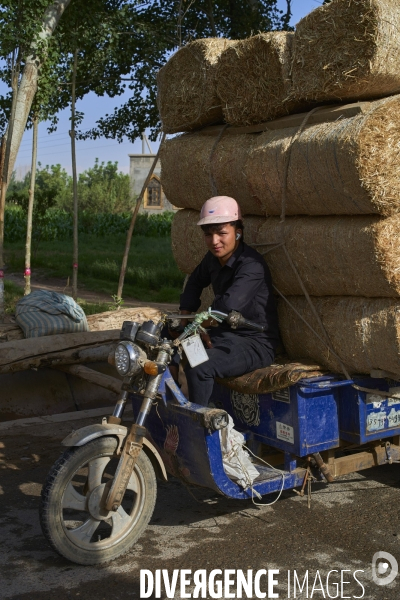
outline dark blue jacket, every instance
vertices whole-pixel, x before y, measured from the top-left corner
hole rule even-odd
[[[215,295],[211,308],[228,313],[232,310],[238,311],[247,319],[265,326],[265,330],[263,334],[244,328],[240,328],[236,330],[237,335],[255,336],[269,346],[275,349],[279,340],[278,319],[270,272],[263,258],[256,250],[241,242],[237,249],[223,267],[217,258],[209,251],[190,276],[187,282],[185,289],[180,298],[180,309],[195,312],[199,307],[201,303],[200,297],[203,290],[211,284]],[[221,325],[222,329],[230,327],[227,325]]]

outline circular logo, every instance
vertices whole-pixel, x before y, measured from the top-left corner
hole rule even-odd
[[[380,586],[386,586],[393,582],[398,574],[398,563],[394,556],[389,553],[381,551],[374,554],[372,561],[372,578],[375,583]]]

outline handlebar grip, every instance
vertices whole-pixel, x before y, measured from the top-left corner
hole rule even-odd
[[[243,327],[247,328],[252,329],[261,333],[264,332],[265,328],[264,326],[258,324],[251,321],[247,320],[242,316],[240,312],[232,310],[227,316],[226,320],[233,329],[237,329],[239,327]]]
[[[263,333],[265,329],[265,327],[256,323],[247,320],[242,317],[239,322],[239,325],[243,327],[257,331],[261,333]]]

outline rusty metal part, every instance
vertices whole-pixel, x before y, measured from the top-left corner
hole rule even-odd
[[[314,452],[313,457],[317,465],[321,472],[324,476],[327,481],[331,483],[335,480],[327,464],[324,462],[320,453],[315,453]]]
[[[127,437],[125,443],[116,471],[114,478],[105,501],[105,510],[117,511],[121,503],[131,476],[138,458],[143,446],[143,442],[146,432],[146,428],[136,424],[133,424]]]
[[[206,409],[201,413],[202,421],[202,425],[207,429],[213,431],[225,428],[228,424],[228,415],[226,411],[221,409]]]
[[[304,497],[305,493],[305,488],[308,481],[311,475],[310,466],[310,457],[307,457],[307,466],[303,482],[302,487],[300,491],[293,489],[294,492],[301,497]]]

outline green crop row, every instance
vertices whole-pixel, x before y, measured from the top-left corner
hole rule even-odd
[[[79,233],[89,234],[98,237],[106,237],[123,235],[127,233],[131,219],[131,213],[114,214],[110,213],[102,214],[93,214],[88,211],[83,211],[79,216]],[[71,213],[58,209],[49,209],[43,216],[34,218],[32,236],[34,240],[50,241],[57,240],[68,240],[73,238],[73,218]],[[160,214],[150,215],[144,212],[138,215],[135,226],[134,234],[149,237],[166,237],[170,235],[173,212],[165,212]],[[5,242],[12,242],[23,241],[26,237],[27,215],[19,206],[7,205],[5,212]]]

